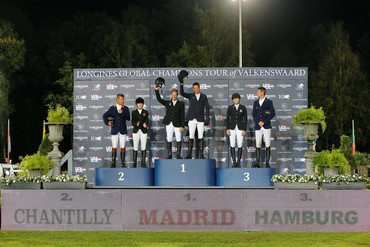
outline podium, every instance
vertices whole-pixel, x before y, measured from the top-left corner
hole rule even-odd
[[[113,187],[122,186],[153,186],[154,177],[154,173],[153,168],[95,168],[95,187],[104,186],[115,186]]]
[[[274,185],[271,180],[272,176],[276,173],[276,168],[217,168],[217,186],[232,186],[255,187],[273,187]]]
[[[155,175],[154,173],[155,180],[154,182],[155,186],[215,186],[216,182],[216,163],[214,159],[156,159],[155,162]]]

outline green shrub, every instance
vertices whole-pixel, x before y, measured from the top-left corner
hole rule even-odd
[[[349,174],[350,172],[350,168],[349,163],[346,159],[344,155],[337,149],[333,149],[331,152],[327,150],[325,150],[315,155],[314,159],[313,160],[313,168],[315,172],[321,175],[325,174],[324,173],[324,168],[333,168],[338,167],[339,169],[339,174]]]
[[[301,110],[295,113],[295,114],[293,118],[294,127],[298,127],[304,123],[306,124],[318,122],[321,126],[322,128],[322,132],[324,132],[326,128],[326,124],[325,119],[326,119],[325,114],[321,107],[317,109],[313,106],[309,107],[311,108]]]
[[[349,136],[343,135],[341,137],[339,150],[345,157],[349,163],[350,167],[354,169],[358,167],[360,163],[358,156],[352,153],[351,148],[351,139]]]
[[[48,115],[47,118],[48,122],[58,122],[71,123],[72,121],[72,117],[67,109],[59,104],[58,104],[55,106],[49,105]]]
[[[49,172],[53,165],[53,163],[51,159],[47,155],[43,155],[39,152],[36,152],[38,153],[32,155],[28,155],[24,157],[20,157],[21,161],[20,166],[19,164],[19,169],[23,171],[19,173],[22,176],[28,176],[30,170],[35,170],[40,169],[42,170],[44,175],[45,175]]]
[[[38,150],[42,155],[46,155],[50,152],[51,152],[53,148],[52,143],[49,139],[49,134],[46,134],[39,147]]]

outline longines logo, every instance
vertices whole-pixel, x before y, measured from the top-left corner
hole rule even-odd
[[[215,141],[226,141],[227,139],[227,137],[225,136],[223,137],[215,137]]]
[[[74,116],[74,118],[80,120],[87,119],[88,117],[89,116],[85,116],[77,115],[78,116]]]
[[[89,129],[97,130],[105,128],[102,126],[89,126]]]
[[[293,108],[296,108],[301,110],[302,109],[306,109],[307,107],[307,105],[293,105]]]
[[[228,105],[221,105],[217,106],[213,106],[213,109],[227,109],[228,107]]]
[[[73,160],[82,161],[89,159],[86,157],[74,157]]]
[[[278,161],[285,162],[292,161],[292,158],[277,158]]]
[[[293,147],[293,150],[296,151],[305,151],[309,149],[306,147]]]
[[[293,117],[291,116],[277,116],[278,119],[284,119],[282,120],[290,119]]]
[[[278,137],[278,140],[285,141],[290,140],[293,138],[291,137]]]
[[[104,98],[115,99],[116,97],[116,95],[105,95]]]
[[[88,88],[88,85],[76,85],[73,87],[80,89]]]
[[[277,87],[284,88],[284,89],[292,86],[290,85],[292,84],[278,84]]]
[[[153,151],[158,151],[165,150],[165,148],[163,147],[151,147],[150,149]]]
[[[77,136],[73,137],[73,139],[81,141],[84,140],[88,140],[88,137],[80,137]]]
[[[153,130],[159,131],[160,130],[165,128],[162,126],[152,126],[150,127],[152,131]]]
[[[217,85],[213,85],[213,87],[221,89],[226,88],[229,86],[226,84],[215,84]]]
[[[89,106],[89,108],[97,110],[97,109],[101,109],[104,107],[101,105],[93,105]]]
[[[245,87],[250,88],[257,88],[261,85],[257,84],[245,84]]]
[[[99,150],[103,150],[103,147],[89,147],[89,150],[98,151]]]
[[[127,89],[129,88],[133,88],[136,86],[133,84],[128,84],[124,85],[120,85],[120,87]]]
[[[161,109],[166,107],[162,105],[152,105],[151,108],[158,109],[156,110]]]

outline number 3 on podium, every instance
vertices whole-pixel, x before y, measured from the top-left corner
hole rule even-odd
[[[244,179],[243,180],[247,182],[248,181],[250,180],[250,173],[249,172],[245,172],[244,175]]]

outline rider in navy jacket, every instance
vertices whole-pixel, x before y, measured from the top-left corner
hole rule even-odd
[[[127,134],[127,128],[126,121],[130,121],[130,112],[128,107],[124,106],[122,110],[122,113],[118,113],[117,109],[117,105],[116,104],[112,106],[104,113],[103,118],[103,120],[106,125],[108,125],[108,116],[113,116],[115,120],[114,121],[113,125],[111,127],[111,135],[115,135],[119,133],[122,134]]]
[[[259,121],[264,123],[263,127],[266,129],[270,129],[272,128],[270,120],[275,116],[275,110],[272,101],[266,98],[265,99],[261,107],[259,104],[259,100],[256,100],[253,105],[253,109],[252,114],[254,120],[255,126],[255,130],[260,130],[261,128],[259,125]]]

